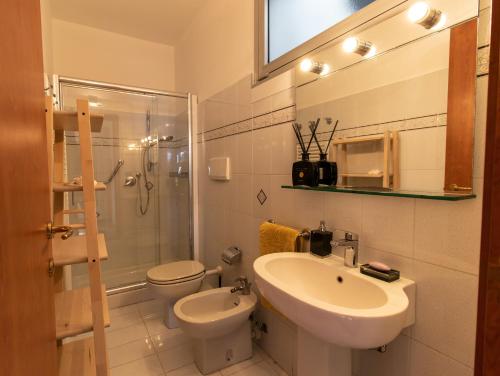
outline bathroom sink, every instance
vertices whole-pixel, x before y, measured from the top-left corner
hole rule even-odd
[[[406,327],[414,324],[415,282],[403,278],[392,283],[384,282],[360,273],[359,268],[351,268],[344,266],[343,259],[335,256],[322,259],[307,253],[294,253],[284,252],[270,254],[257,258],[254,264],[255,280],[260,293],[277,309],[291,320],[311,334],[329,343],[345,347],[361,349],[377,348],[391,342]]]

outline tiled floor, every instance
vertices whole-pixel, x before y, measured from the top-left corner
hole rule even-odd
[[[161,306],[158,301],[152,301],[118,308],[110,311],[111,319],[111,327],[107,329],[107,342],[110,367],[112,376],[196,376],[201,375],[193,362],[193,355],[188,337],[179,329],[168,329],[163,323],[160,317]],[[210,376],[286,376],[285,372],[280,369],[259,347],[255,346],[253,358],[214,373]]]

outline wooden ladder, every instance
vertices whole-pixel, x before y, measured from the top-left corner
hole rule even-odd
[[[46,97],[46,121],[51,181],[53,193],[53,219],[55,226],[64,225],[64,215],[73,213],[64,208],[64,192],[83,191],[84,207],[83,213],[85,219],[83,224],[67,225],[73,229],[85,228],[85,235],[73,235],[64,241],[59,235],[53,236],[52,242],[54,269],[56,325],[55,329],[58,347],[59,367],[59,376],[72,376],[85,375],[108,376],[108,366],[104,328],[110,324],[108,306],[105,288],[102,282],[100,261],[108,258],[104,235],[98,233],[96,213],[95,190],[105,190],[105,185],[101,183],[94,184],[94,173],[91,132],[101,131],[103,116],[90,114],[88,100],[77,100],[77,112],[53,111],[52,97]],[[64,181],[64,135],[65,131],[79,131],[82,184],[72,184]],[[86,262],[88,266],[89,287],[70,290],[64,289],[63,266]],[[63,342],[63,339],[92,331],[94,336]]]

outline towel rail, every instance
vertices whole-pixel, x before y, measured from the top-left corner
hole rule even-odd
[[[300,233],[298,235],[296,241],[296,252],[307,252],[307,247],[304,243],[310,239],[310,230],[306,228],[307,229],[302,229]],[[268,219],[267,222],[269,223],[276,224],[276,222],[272,219]]]

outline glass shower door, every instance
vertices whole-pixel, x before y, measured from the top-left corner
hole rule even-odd
[[[147,269],[164,262],[190,258],[189,225],[190,214],[189,203],[189,179],[185,179],[186,167],[182,158],[189,160],[189,155],[184,154],[186,140],[183,136],[189,132],[189,125],[185,120],[187,113],[187,98],[181,98],[116,90],[110,90],[63,83],[60,88],[61,103],[64,110],[74,110],[76,98],[88,98],[92,111],[104,114],[103,131],[93,134],[93,154],[96,180],[107,182],[107,191],[96,192],[98,224],[99,231],[105,235],[109,259],[102,263],[103,279],[108,289],[140,283],[145,280]],[[69,180],[80,175],[78,134],[66,135],[67,176]],[[87,279],[87,266],[75,265],[71,269],[74,288],[85,284]],[[82,192],[76,192],[67,196],[67,208],[78,209],[82,207]],[[81,223],[83,219],[81,214],[71,214],[69,223]],[[186,218],[188,223],[186,236]]]

